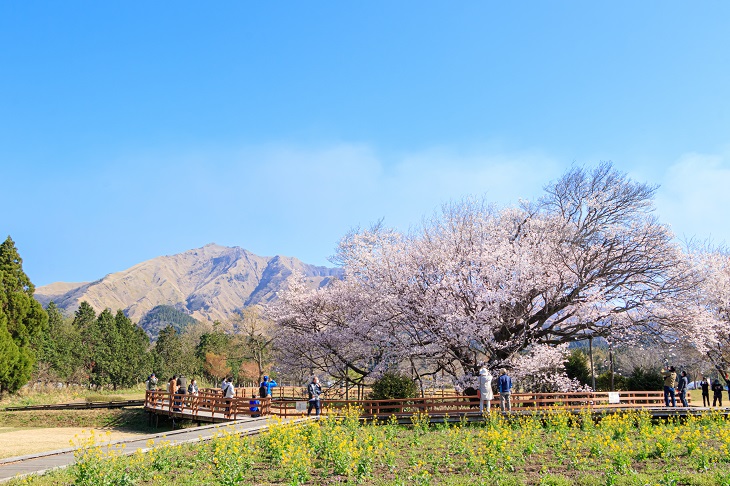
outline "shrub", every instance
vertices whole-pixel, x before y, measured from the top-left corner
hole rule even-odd
[[[628,386],[629,390],[644,391],[658,391],[663,389],[663,379],[658,369],[645,369],[641,367],[636,367],[629,376],[628,381]]]
[[[607,371],[596,378],[596,385],[597,391],[611,391],[610,382],[610,372]],[[628,379],[624,376],[614,372],[614,390],[628,390]]]
[[[387,372],[379,379],[373,383],[372,388],[371,398],[376,400],[393,399],[409,398],[417,396],[418,392],[418,387],[415,381],[409,377],[393,373]]]

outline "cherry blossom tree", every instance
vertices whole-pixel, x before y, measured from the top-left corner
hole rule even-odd
[[[699,252],[695,257],[706,276],[703,282],[698,300],[701,298],[701,304],[707,312],[705,316],[708,323],[692,340],[693,346],[700,350],[705,352],[711,361],[723,370],[728,370],[728,363],[730,363],[730,254],[720,250]]]
[[[269,310],[298,356],[315,368],[346,378],[354,370],[361,379],[394,367],[404,368],[421,380],[446,372],[456,383],[476,374],[483,362],[492,367],[516,367],[520,359],[545,357],[544,348],[600,335],[616,346],[648,339],[671,341],[693,335],[686,321],[688,309],[699,317],[704,310],[695,293],[703,278],[674,240],[671,231],[652,216],[655,187],[631,180],[606,162],[591,170],[575,167],[545,189],[545,197],[534,203],[523,202],[517,207],[498,208],[477,199],[448,204],[418,229],[406,235],[379,225],[347,234],[340,243],[335,261],[344,268],[344,279],[311,292],[295,282],[281,297],[279,304]],[[709,321],[703,318],[695,320],[705,326]]]

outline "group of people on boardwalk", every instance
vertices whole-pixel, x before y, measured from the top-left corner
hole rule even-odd
[[[199,391],[198,385],[196,379],[192,379],[188,385],[187,378],[182,375],[173,375],[166,385],[166,391],[169,393],[198,395]],[[152,372],[145,382],[146,389],[152,391],[157,390],[157,385],[159,381],[154,372]]]
[[[702,392],[703,406],[710,407],[710,400],[709,393],[711,389],[713,393],[713,400],[712,405],[713,407],[717,406],[722,407],[722,394],[725,387],[720,382],[718,378],[712,381],[707,377],[704,377],[700,384]],[[730,381],[725,373],[721,375],[728,386],[728,394],[730,399]]]
[[[662,370],[664,382],[664,396],[665,406],[669,406],[676,407],[676,394],[678,394],[682,407],[688,407],[687,393],[689,389],[689,382],[686,371],[681,371],[678,381],[675,367],[671,366],[666,369]],[[700,387],[702,391],[703,407],[722,407],[722,397],[725,387],[720,383],[719,379],[711,380],[705,376],[700,383]],[[730,379],[725,372],[720,371],[720,375],[728,386],[728,395],[730,399]],[[713,394],[712,406],[710,405],[710,390]]]
[[[491,401],[494,397],[491,383],[494,378],[486,367],[482,367],[479,371],[478,386],[478,393],[480,401],[480,413],[484,413],[485,407],[487,413],[490,413],[491,407]],[[500,375],[497,381],[497,390],[499,394],[500,402],[500,409],[503,411],[511,411],[511,395],[513,386],[511,378],[507,373],[506,369],[500,369]]]
[[[680,379],[678,383],[677,380],[676,367],[672,366],[667,369],[662,370],[664,383],[663,384],[665,406],[669,407],[671,402],[671,407],[676,407],[676,395],[678,392],[681,403],[683,407],[688,407],[687,394],[689,382],[686,371],[682,370]]]

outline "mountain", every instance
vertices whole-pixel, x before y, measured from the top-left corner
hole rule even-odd
[[[120,272],[110,274],[95,282],[71,283],[55,283],[36,288],[35,298],[45,306],[51,301],[68,312],[74,312],[82,301],[86,301],[98,312],[106,308],[114,310],[121,309],[131,318],[155,333],[161,319],[171,319],[173,324],[186,322],[182,315],[201,321],[226,320],[242,307],[272,301],[287,280],[295,271],[305,276],[307,283],[313,287],[325,285],[333,278],[339,278],[342,272],[338,269],[306,264],[295,258],[279,256],[269,257],[258,256],[242,248],[209,244],[203,247],[174,255],[157,257]]]

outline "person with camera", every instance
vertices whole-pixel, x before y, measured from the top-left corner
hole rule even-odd
[[[676,402],[675,389],[677,378],[676,370],[674,366],[671,366],[667,369],[662,370],[664,382],[663,391],[664,389],[664,396],[665,406],[670,407],[670,396],[671,398],[671,406],[676,408]]]

